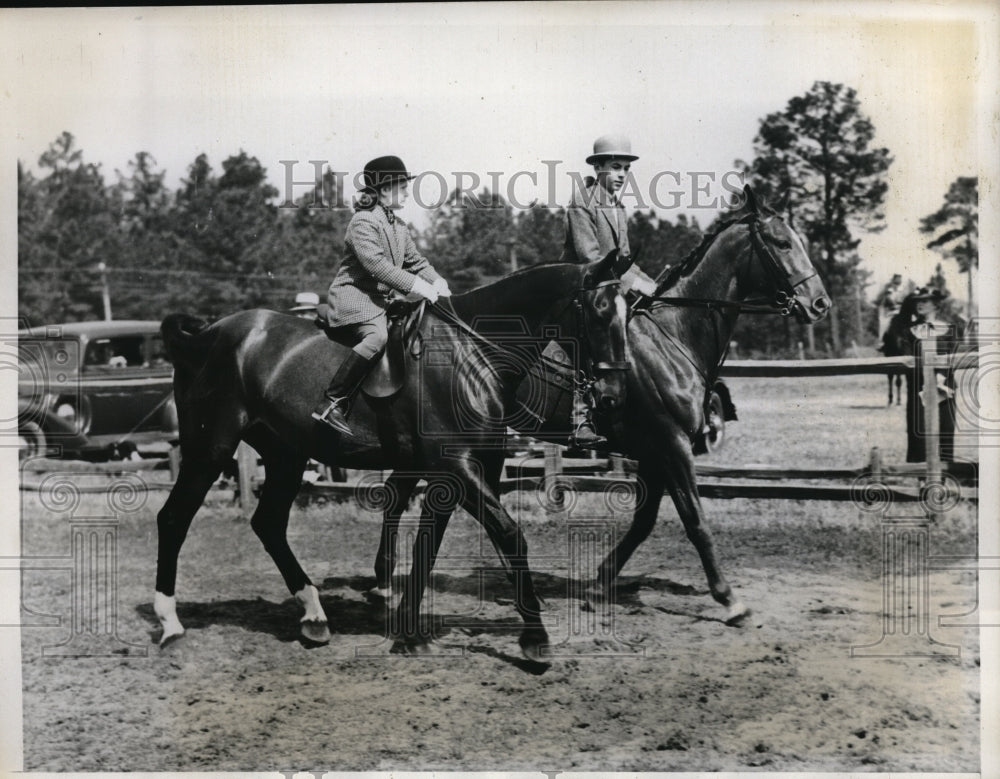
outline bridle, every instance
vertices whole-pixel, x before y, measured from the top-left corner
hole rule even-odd
[[[790,274],[776,258],[761,233],[761,221],[759,213],[753,212],[729,224],[724,229],[739,224],[748,224],[750,238],[749,257],[744,269],[748,268],[755,258],[759,261],[763,270],[778,289],[770,300],[763,298],[740,302],[717,299],[658,295],[639,299],[629,312],[633,315],[645,315],[668,341],[672,342],[677,349],[695,368],[706,383],[706,388],[710,388],[719,372],[728,352],[729,342],[722,344],[718,361],[710,375],[704,371],[686,346],[650,314],[655,307],[666,306],[694,307],[731,315],[734,320],[741,313],[768,314],[779,314],[783,317],[791,316],[794,312],[796,303],[795,294],[796,289],[818,274],[813,267]],[[666,269],[657,279],[657,294],[666,280]],[[718,320],[713,318],[717,342],[718,338]]]
[[[626,371],[630,369],[630,365],[627,359],[616,361],[610,360],[594,361],[591,352],[590,337],[585,337],[581,339],[584,346],[584,362],[587,367],[587,373],[592,376],[598,371],[604,372],[621,371]],[[582,293],[591,292],[596,292],[602,288],[611,286],[620,287],[621,282],[617,278],[597,283],[594,287],[582,288],[578,289],[572,301],[576,309],[577,322],[576,327],[578,336],[582,333],[588,336],[587,327],[587,314],[580,299]],[[623,332],[624,334],[627,322],[622,322]]]
[[[685,307],[697,307],[712,310],[759,314],[779,314],[784,317],[793,315],[796,302],[794,290],[818,274],[813,267],[790,274],[774,255],[761,233],[761,221],[758,213],[751,213],[723,229],[739,224],[748,224],[750,237],[749,258],[751,262],[756,258],[777,289],[773,298],[769,300],[763,298],[746,301],[732,301],[682,296],[670,296],[658,294],[665,280],[665,270],[657,280],[657,292],[652,296],[641,299],[633,308],[633,312],[654,303]]]
[[[760,261],[765,271],[771,278],[777,288],[773,302],[781,316],[786,317],[790,316],[793,312],[795,301],[795,290],[809,280],[818,275],[811,263],[809,268],[790,274],[782,265],[774,255],[761,234],[761,221],[755,213],[748,221],[751,240],[751,251]]]

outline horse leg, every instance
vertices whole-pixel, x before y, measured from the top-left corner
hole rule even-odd
[[[402,596],[396,612],[396,624],[389,630],[395,640],[390,651],[394,653],[426,652],[432,636],[429,631],[425,633],[421,628],[419,616],[423,594],[430,581],[431,574],[446,528],[454,509],[454,503],[450,501],[440,502],[427,498],[438,485],[438,481],[432,478],[429,482],[413,547],[411,571],[404,584]],[[446,485],[441,492],[449,491]]]
[[[694,464],[690,453],[674,462],[671,468],[665,470],[666,485],[685,528],[686,534],[699,554],[713,598],[727,608],[726,625],[740,625],[751,613],[750,609],[734,595],[717,562],[712,536],[704,521],[704,515],[698,494],[694,471]]]
[[[902,377],[900,374],[897,374],[895,378],[896,396],[896,406],[900,405],[901,399]]]
[[[608,555],[598,568],[596,580],[591,585],[590,592],[599,598],[607,594],[612,584],[639,545],[647,539],[655,525],[665,486],[662,462],[646,455],[639,460],[637,477],[636,506],[631,524],[625,535]]]
[[[192,453],[182,459],[177,480],[162,508],[157,515],[158,551],[154,603],[154,611],[163,628],[159,644],[163,646],[172,639],[183,635],[184,629],[176,613],[175,589],[178,557],[194,516],[202,504],[207,493],[221,472],[225,463],[232,456],[231,452],[215,457],[204,457],[196,459]]]
[[[303,637],[315,643],[327,643],[330,639],[327,618],[320,603],[318,591],[302,568],[287,541],[287,531],[290,508],[301,486],[306,459],[283,452],[279,452],[265,460],[266,477],[257,507],[251,521],[252,528],[277,566],[289,590],[304,609],[300,622]]]
[[[502,454],[486,457],[485,473],[481,476],[468,470],[463,473],[463,484],[465,488],[459,504],[482,524],[493,546],[498,552],[508,577],[514,584],[516,609],[524,622],[519,644],[525,657],[537,663],[547,663],[550,650],[549,638],[541,619],[541,604],[535,590],[528,564],[528,546],[519,526],[501,505],[497,487],[502,466]]]
[[[888,386],[888,405],[891,406],[893,402],[893,380],[894,378],[892,374],[887,374]]]
[[[374,565],[376,584],[370,594],[383,599],[388,599],[391,594],[391,583],[396,564],[398,530],[400,519],[408,504],[418,484],[419,477],[397,475],[394,471],[384,483],[389,497],[389,503],[383,514],[380,542]]]

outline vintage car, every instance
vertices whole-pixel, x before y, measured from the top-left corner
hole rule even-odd
[[[737,413],[728,386],[721,380],[717,380],[709,394],[705,409],[706,418],[704,428],[693,444],[693,454],[704,454],[718,451],[723,445],[725,438],[725,422],[738,420]]]
[[[172,369],[165,352],[157,321],[120,321],[80,322],[36,327],[18,331],[19,376],[18,419],[22,456],[72,454],[89,458],[120,457],[151,441],[167,441],[176,437],[177,419],[172,394]]]

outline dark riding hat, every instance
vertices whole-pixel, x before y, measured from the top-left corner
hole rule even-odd
[[[946,296],[940,289],[924,286],[916,289],[911,295],[911,299],[915,301],[924,301],[929,300],[938,303],[942,302]]]
[[[373,192],[377,191],[380,187],[398,180],[411,180],[416,177],[409,174],[402,160],[396,156],[390,155],[377,158],[370,161],[365,165],[363,173],[364,189]]]
[[[586,163],[593,165],[607,158],[619,158],[631,161],[637,160],[639,156],[632,154],[630,141],[626,136],[618,134],[609,134],[598,138],[593,145],[593,154],[586,158]]]

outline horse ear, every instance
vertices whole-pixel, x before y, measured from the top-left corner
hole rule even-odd
[[[603,259],[591,264],[588,268],[584,278],[584,287],[592,287],[601,282],[611,280],[617,278],[615,272],[618,261],[618,249],[612,249]]]
[[[759,209],[756,197],[749,185],[750,184],[744,185],[744,193],[746,200],[746,204],[749,211],[754,214],[759,214]]]
[[[774,211],[779,214],[783,214],[786,212],[790,198],[790,190],[785,190],[782,194],[780,200],[775,204],[773,206]]]

